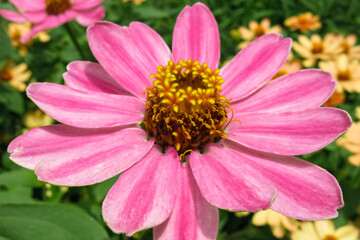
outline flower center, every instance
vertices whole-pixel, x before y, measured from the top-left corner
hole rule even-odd
[[[329,235],[327,235],[322,239],[325,240],[338,240],[338,238],[336,236],[328,234]]]
[[[347,54],[348,54],[350,49],[350,45],[345,41],[344,40],[341,44],[342,49],[343,47],[343,52]]]
[[[70,0],[45,0],[46,6],[46,10],[47,14],[52,15],[57,15],[62,13],[71,8],[71,5]]]
[[[312,53],[316,54],[318,53],[322,53],[323,51],[323,47],[324,49],[323,44],[323,42],[313,42],[312,45]]]
[[[228,119],[227,115],[231,110],[229,102],[231,102],[219,94],[222,90],[221,85],[224,81],[219,74],[219,69],[213,70],[208,67],[207,63],[199,64],[199,62],[189,59],[186,61],[180,60],[176,65],[173,61],[169,61],[167,66],[158,66],[156,74],[150,75],[150,78],[154,78],[153,85],[145,90],[143,94],[147,94],[145,117],[143,123],[148,134],[155,138],[156,143],[163,146],[174,146],[181,156],[194,149],[201,147],[207,143],[214,142],[220,137],[227,137],[226,133],[222,130]]]
[[[347,69],[343,70],[339,70],[337,76],[339,81],[345,81],[350,80],[351,76],[351,74],[349,70],[350,69]]]
[[[0,79],[1,81],[5,81],[7,82],[11,80],[12,78],[12,71],[8,68],[7,67],[3,68],[0,72]]]
[[[264,35],[265,33],[265,29],[260,25],[259,25],[254,29],[254,33],[256,37],[257,38],[258,38]]]

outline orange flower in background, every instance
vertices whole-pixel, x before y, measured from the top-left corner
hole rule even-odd
[[[130,1],[134,3],[135,5],[139,5],[146,1],[147,0],[122,0],[122,2],[130,2]]]
[[[345,54],[350,58],[360,58],[360,46],[355,46],[357,41],[357,38],[355,34],[351,34],[346,37],[342,34],[338,35],[336,35],[332,33],[327,33],[328,37],[333,41],[337,42],[339,45],[340,50],[341,48],[341,53]]]
[[[300,226],[299,230],[294,232],[291,236],[291,240],[359,240],[359,229],[349,224],[341,227],[336,230],[333,223],[331,220],[323,220],[325,221],[307,222],[303,222]]]
[[[288,18],[285,20],[284,24],[289,27],[292,31],[299,30],[303,33],[307,32],[310,30],[315,30],[319,28],[321,28],[322,24],[319,20],[319,16],[314,16],[311,12],[307,12],[299,15]]]
[[[298,42],[294,41],[293,45],[293,49],[300,55],[304,58],[303,65],[306,67],[310,67],[315,65],[317,60],[322,59],[332,59],[342,52],[338,42],[333,40],[329,35],[325,35],[323,39],[318,34],[314,34],[309,38],[301,34],[298,38]]]
[[[356,122],[358,123],[353,123],[349,131],[336,141],[337,145],[338,145],[348,150],[353,153],[348,159],[351,164],[360,167],[360,122]]]
[[[335,91],[332,95],[323,105],[325,107],[331,107],[336,106],[341,104],[345,101],[346,95],[342,92]]]
[[[13,46],[19,49],[19,54],[22,56],[26,55],[28,51],[28,47],[32,45],[36,39],[37,39],[42,42],[46,42],[50,40],[50,36],[45,32],[43,31],[38,33],[28,41],[26,43],[22,43],[21,41],[21,37],[25,35],[31,30],[32,26],[33,25],[29,22],[21,23],[10,22],[8,26],[8,35],[10,36],[11,40]]]
[[[349,92],[360,92],[360,61],[357,59],[350,60],[344,53],[334,61],[322,61],[318,63],[320,68],[333,74],[334,79],[338,81],[337,87],[337,91],[341,93],[345,90]]]
[[[295,219],[288,217],[270,209],[265,210],[257,212],[253,215],[252,222],[255,226],[260,226],[269,225],[273,234],[276,238],[283,238],[286,232],[286,230],[293,232],[297,230],[298,228],[299,222]]]
[[[20,65],[15,66],[13,62],[8,62],[0,71],[0,82],[7,82],[15,88],[20,91],[25,91],[26,87],[26,86],[25,82],[29,80],[31,76],[31,71],[27,69],[27,64],[23,63],[19,64]]]
[[[238,47],[241,49],[245,48],[251,41],[262,36],[266,34],[273,33],[281,33],[282,29],[279,25],[278,25],[271,27],[271,23],[269,19],[265,18],[259,23],[255,21],[250,21],[249,24],[249,29],[242,26],[238,28],[238,32],[240,33],[241,38],[245,40],[245,41],[239,44]]]

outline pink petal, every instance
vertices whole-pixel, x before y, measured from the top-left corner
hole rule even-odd
[[[222,67],[220,74],[225,81],[222,85],[223,90],[222,95],[226,96],[228,99],[231,98],[235,101],[246,97],[261,87],[277,73],[285,62],[291,49],[291,39],[287,38],[282,40],[282,36],[277,34],[268,34],[257,39],[251,43],[244,49],[239,52],[223,69]]]
[[[27,21],[31,22],[35,24],[42,24],[42,23],[48,16],[48,15],[45,11],[33,12],[25,11],[27,12],[22,13],[22,14],[27,20]]]
[[[176,196],[179,167],[179,157],[175,149],[170,147],[166,149],[166,153],[161,153],[161,148],[156,144],[144,159],[122,174],[106,196],[103,205],[103,216],[105,221],[115,233],[124,232],[129,236],[140,230],[153,227],[165,221],[169,216],[174,207]]]
[[[35,172],[40,180],[59,185],[76,186],[88,185],[100,182],[112,177],[127,169],[145,156],[153,144],[153,140],[146,141],[146,132],[137,128],[119,129],[121,128],[99,129],[86,129],[76,128],[65,125],[54,125],[34,129],[23,135],[15,139],[9,146],[8,151],[12,152],[11,159],[15,162],[25,167],[33,169],[35,168]]]
[[[19,22],[27,22],[28,20],[22,15],[16,12],[12,11],[4,10],[0,10],[0,15],[6,19],[10,21]]]
[[[10,158],[19,165],[31,169],[35,169],[40,179],[57,184],[66,185],[86,185],[91,184],[105,180],[125,170],[145,156],[153,144],[153,140],[146,141],[146,132],[137,128],[132,128],[124,129],[120,128],[94,129],[77,128],[61,124],[32,129],[28,132],[18,137],[9,144],[8,150],[11,154]]]
[[[205,62],[208,63],[209,67],[213,69],[217,68],[220,57],[220,41],[217,23],[213,15],[207,6],[201,3],[197,3],[192,6],[186,6],[179,15],[176,21],[173,36],[173,42],[172,47],[174,59],[175,61],[191,59],[194,60],[198,60],[201,64]]]
[[[176,199],[175,206],[168,220],[162,224],[153,229],[154,239],[159,240],[181,240],[185,239],[198,240],[211,240],[216,239],[218,228],[219,219],[218,210],[207,202],[202,195],[191,171],[189,164],[186,163],[181,166],[179,175],[178,192]]]
[[[202,194],[209,203],[219,208],[228,209],[232,211],[257,211],[266,209],[270,207],[273,200],[276,195],[276,189],[267,183],[263,178],[259,178],[256,171],[249,165],[245,159],[239,159],[235,152],[229,151],[218,144],[208,144],[204,154],[200,154],[198,150],[194,150],[190,155],[190,163],[195,179],[198,184]]]
[[[58,121],[72,126],[85,128],[102,127],[111,127],[136,123],[143,120],[144,102],[135,97],[92,92],[86,93],[75,90],[68,87],[52,83],[32,83],[27,89],[27,94],[36,104],[40,108],[49,115]]]
[[[103,1],[104,0],[72,0],[72,8],[76,10],[82,10],[94,8],[100,5]]]
[[[76,21],[82,25],[84,26],[88,26],[100,20],[104,17],[105,11],[104,7],[103,6],[99,6],[99,7],[92,9],[88,11],[82,11],[78,13],[80,14],[76,17]]]
[[[91,62],[81,61],[75,61],[70,63],[67,67],[67,72],[63,75],[66,85],[71,88],[85,92],[100,92],[112,94],[129,95],[129,93],[125,90],[104,70],[100,64]]]
[[[146,89],[146,87],[151,86],[152,82],[149,77],[152,74],[157,73],[156,67],[159,65],[166,65],[171,58],[171,54],[169,49],[166,44],[157,33],[145,24],[136,22],[131,23],[129,27],[121,27],[115,24],[108,22],[99,22],[88,28],[88,39],[90,47],[94,55],[107,72],[119,82],[122,87],[140,98],[144,99],[147,97],[141,93]]]
[[[223,155],[231,155],[243,163],[242,169],[250,168],[254,172],[256,177],[261,178],[268,183],[268,187],[275,186],[278,193],[271,207],[274,210],[283,214],[297,219],[315,221],[329,218],[333,218],[337,216],[337,209],[343,206],[341,190],[335,178],[325,170],[306,161],[294,157],[277,155],[253,150],[231,142],[225,139],[224,143],[227,147],[214,147],[214,150],[221,151]]]
[[[286,155],[297,155],[306,154],[321,149],[333,141],[350,127],[351,120],[347,112],[339,109],[331,108],[317,108],[296,112],[274,113],[243,113],[239,112],[234,115],[234,119],[240,120],[241,124],[234,122],[230,124],[226,131],[230,139],[243,145],[262,151]]]
[[[336,83],[332,78],[331,74],[321,70],[315,69],[307,69],[288,74],[273,81],[266,85],[258,91],[244,99],[231,104],[231,107],[243,113],[246,112],[282,112],[299,111],[317,107],[320,107],[333,93]]]
[[[43,11],[46,9],[46,5],[44,0],[30,0],[32,1],[26,0],[9,0],[9,2],[10,2],[16,6],[18,8],[27,11]]]

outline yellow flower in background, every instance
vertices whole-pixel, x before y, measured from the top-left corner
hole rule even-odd
[[[297,230],[298,228],[298,224],[299,224],[297,220],[286,216],[274,211],[270,209],[265,210],[257,212],[253,215],[252,222],[255,226],[260,226],[269,225],[274,236],[278,238],[283,238],[286,232],[286,230],[293,232]]]
[[[342,92],[335,91],[332,95],[323,105],[325,107],[331,107],[342,104],[345,101],[346,95]]]
[[[26,87],[26,86],[25,82],[29,80],[31,76],[31,71],[27,69],[27,65],[26,63],[22,63],[16,66],[15,66],[13,62],[9,61],[0,71],[0,82],[7,82],[15,88],[20,91],[25,91]]]
[[[323,220],[325,221],[307,222],[303,222],[300,226],[300,230],[293,232],[291,236],[291,240],[359,240],[359,229],[349,224],[341,227],[336,230],[333,223],[331,220]]]
[[[337,145],[338,145],[348,150],[353,153],[355,154],[349,157],[349,161],[352,165],[359,166],[360,168],[360,122],[356,122],[358,123],[353,123],[348,132],[343,135],[344,136],[340,138],[336,141]]]
[[[54,120],[51,117],[40,110],[39,109],[35,111],[27,113],[24,117],[24,123],[27,129],[25,130],[31,130],[31,129],[43,126],[45,126],[53,124]]]
[[[355,34],[351,34],[346,37],[342,34],[338,35],[336,35],[332,33],[327,33],[328,37],[333,41],[336,41],[339,45],[340,50],[341,48],[341,53],[345,54],[350,58],[360,58],[360,46],[355,46],[357,41],[357,38]]]
[[[341,49],[338,42],[333,40],[329,35],[325,35],[323,39],[318,34],[314,34],[309,38],[301,34],[298,38],[298,42],[294,41],[293,45],[293,49],[300,55],[304,58],[303,65],[306,67],[310,67],[315,65],[317,60],[322,59],[332,59],[341,53]]]
[[[236,213],[235,211],[235,216],[239,217],[239,218],[248,216],[250,213],[251,212],[243,211],[237,211]]]
[[[246,40],[237,46],[241,49],[245,48],[251,41],[266,34],[273,33],[281,33],[282,29],[279,25],[278,25],[271,27],[271,23],[269,19],[265,17],[259,24],[255,21],[250,21],[249,24],[249,29],[244,27],[239,27],[238,30],[242,39]]]
[[[122,0],[122,2],[127,2],[131,1],[132,2],[136,5],[139,5],[146,1],[147,0]]]
[[[33,37],[32,39],[25,43],[20,42],[21,37],[29,32],[32,26],[33,25],[29,22],[21,23],[10,22],[8,26],[8,35],[10,36],[11,40],[13,46],[19,49],[19,54],[22,56],[26,55],[28,51],[28,47],[32,45],[33,44],[35,39],[37,39],[42,42],[46,42],[50,40],[50,36],[45,32],[40,32]]]
[[[293,60],[288,59],[279,71],[272,79],[275,79],[287,74],[294,72],[295,72],[301,69],[302,65],[300,60],[296,59],[291,59]]]
[[[337,60],[333,61],[322,61],[318,63],[320,68],[333,74],[334,79],[338,81],[337,87],[337,91],[341,93],[345,90],[349,92],[360,92],[360,60],[356,59],[351,60],[344,54],[337,58]]]
[[[319,16],[315,16],[310,12],[306,12],[308,13],[299,14],[301,15],[291,17],[286,19],[284,23],[286,26],[290,27],[290,30],[295,31],[295,30],[299,30],[303,33],[307,32],[310,30],[315,30],[319,28],[321,28],[322,24],[319,20]]]

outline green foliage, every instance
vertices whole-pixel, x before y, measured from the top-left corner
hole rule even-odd
[[[0,204],[0,236],[10,239],[25,240],[33,239],[44,240],[65,240],[105,240],[109,238],[104,228],[92,218],[87,215],[84,211],[74,206],[62,204],[38,203],[33,203],[31,204]]]

